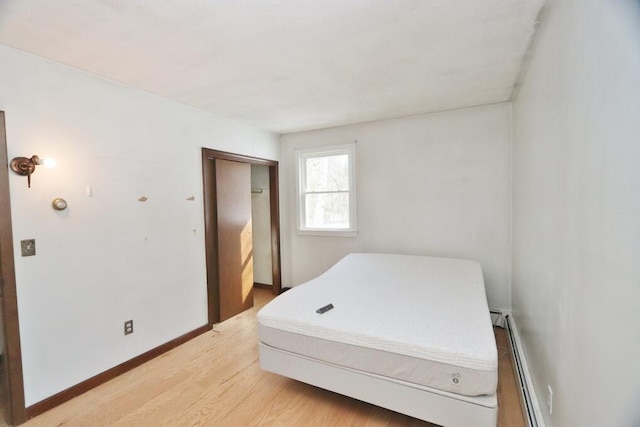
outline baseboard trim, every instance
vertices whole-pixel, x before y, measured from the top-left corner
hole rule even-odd
[[[529,368],[524,351],[515,320],[509,312],[503,316],[506,320],[507,331],[514,363],[515,374],[520,387],[524,408],[525,417],[529,427],[546,427],[546,423],[542,414],[540,403],[534,388]]]
[[[273,285],[260,283],[256,282],[255,281],[253,286],[256,288],[269,289],[273,289]]]
[[[41,414],[65,402],[102,384],[155,358],[164,353],[212,329],[212,325],[205,325],[198,328],[150,350],[125,362],[58,393],[32,405],[26,408],[26,418],[29,419]]]

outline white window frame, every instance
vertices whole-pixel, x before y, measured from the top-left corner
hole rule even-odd
[[[299,150],[295,150],[296,160],[297,204],[297,233],[301,235],[350,237],[357,237],[356,214],[356,143],[330,146]],[[305,167],[307,159],[315,157],[324,157],[345,154],[348,156],[349,175],[349,228],[317,228],[305,226],[305,207],[306,169]]]

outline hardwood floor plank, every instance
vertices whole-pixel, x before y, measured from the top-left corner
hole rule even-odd
[[[324,426],[341,425],[371,427],[428,427],[433,425],[419,420],[261,370],[258,361],[256,312],[273,297],[267,289],[255,289],[255,307],[217,325],[210,331],[114,379],[27,422],[26,427],[53,426],[213,426]],[[511,360],[504,331],[496,328],[496,338],[500,353],[498,396],[500,408],[498,427],[525,426]]]
[[[497,391],[499,404],[499,411],[498,426],[505,427],[525,427],[526,424],[522,410],[521,399],[518,389],[518,384],[515,377],[513,362],[506,334],[503,329],[495,328],[496,343],[498,348],[499,360],[498,387]]]

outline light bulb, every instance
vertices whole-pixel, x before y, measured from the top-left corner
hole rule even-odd
[[[55,159],[53,158],[44,158],[43,160],[42,158],[41,164],[48,168],[52,168],[56,167],[57,163]]]

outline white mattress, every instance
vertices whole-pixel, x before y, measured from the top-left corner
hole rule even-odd
[[[495,393],[497,384],[497,351],[486,298],[481,266],[475,261],[401,255],[355,253],[348,255],[322,275],[275,298],[258,313],[259,340],[266,345],[342,366],[468,396],[475,396]],[[334,308],[322,314],[315,313],[317,309],[332,303]]]

